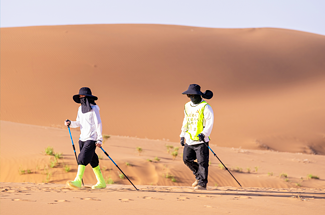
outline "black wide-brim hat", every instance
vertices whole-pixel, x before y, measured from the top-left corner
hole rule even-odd
[[[209,90],[206,90],[203,94],[201,91],[201,87],[199,85],[195,84],[190,84],[187,90],[182,93],[182,94],[193,95],[200,95],[204,98],[207,99],[211,99],[213,96],[213,92]]]
[[[77,103],[80,103],[80,99],[79,96],[82,95],[83,95],[93,100],[97,100],[99,98],[97,97],[92,95],[92,93],[90,89],[91,88],[86,87],[82,87],[81,89],[80,87],[79,94],[77,94],[73,96],[73,100]]]
[[[201,91],[201,87],[199,85],[195,84],[190,84],[188,88],[189,89],[185,91],[181,94],[185,94],[198,95],[202,95],[203,93]]]

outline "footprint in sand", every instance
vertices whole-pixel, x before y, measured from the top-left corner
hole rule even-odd
[[[12,201],[20,201],[33,202],[37,202],[35,200],[21,199],[12,199]]]
[[[87,198],[80,198],[80,200],[84,200],[97,201],[102,201],[100,199],[89,197],[85,197]]]
[[[54,200],[54,202],[60,203],[65,202],[70,202],[67,200]]]
[[[149,200],[147,199],[160,200],[164,200],[161,198],[157,198],[148,196],[144,196],[143,199]]]
[[[126,202],[133,201],[132,199],[118,199],[122,202]]]
[[[233,200],[246,199],[253,199],[251,197],[247,196],[240,196],[238,197],[234,197]]]
[[[179,197],[178,196],[177,201],[184,201],[190,198],[186,197]]]
[[[12,199],[12,201],[23,201],[20,199]]]
[[[29,188],[21,187],[19,187],[20,190],[24,191],[31,190]]]
[[[204,195],[200,195],[196,197],[205,198],[213,198],[215,196]]]
[[[47,192],[51,192],[51,190],[47,188],[44,188],[40,190],[43,190],[41,191]]]
[[[253,199],[251,197],[247,196],[240,196],[240,198],[247,199]]]

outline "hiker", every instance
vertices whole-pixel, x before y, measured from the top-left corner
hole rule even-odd
[[[184,162],[194,174],[196,179],[192,185],[194,188],[194,190],[205,190],[208,182],[208,173],[209,151],[208,147],[210,136],[213,126],[214,120],[214,116],[213,111],[211,107],[207,102],[202,99],[202,97],[206,99],[212,99],[213,93],[208,90],[204,93],[200,92],[201,88],[198,84],[192,84],[187,88],[189,89],[181,94],[186,94],[190,101],[185,104],[184,114],[184,118],[180,136],[180,142],[183,147],[184,145],[183,156],[183,160]],[[197,162],[193,161],[197,159]]]
[[[83,87],[79,90],[79,94],[73,96],[73,100],[77,103],[81,104],[79,108],[76,121],[71,121],[67,119],[65,122],[65,126],[69,126],[72,128],[80,127],[81,134],[79,140],[80,153],[78,156],[78,170],[77,175],[74,181],[68,181],[67,185],[74,188],[81,188],[83,173],[84,175],[85,168],[89,163],[92,167],[97,179],[97,184],[91,187],[94,189],[102,189],[106,187],[106,184],[99,167],[99,160],[97,154],[95,153],[96,147],[101,147],[102,143],[102,125],[98,107],[95,102],[98,98],[95,96],[93,96],[91,90],[87,87]]]

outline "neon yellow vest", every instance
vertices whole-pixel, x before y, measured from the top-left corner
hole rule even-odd
[[[191,102],[186,103],[185,105],[185,109],[186,119],[187,123],[185,124],[187,132],[192,140],[199,140],[199,138],[197,136],[203,131],[204,125],[204,110],[206,105],[208,105],[209,104],[205,101],[202,101],[201,103],[195,106],[191,106]]]

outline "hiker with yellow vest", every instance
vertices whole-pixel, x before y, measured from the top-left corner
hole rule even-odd
[[[202,97],[206,99],[212,99],[213,93],[208,90],[204,93],[201,92],[201,87],[196,84],[191,84],[187,90],[181,94],[186,94],[190,101],[185,104],[183,125],[182,126],[182,131],[180,135],[181,139],[180,142],[183,147],[184,145],[183,156],[183,160],[184,162],[194,174],[196,179],[192,185],[195,190],[205,190],[208,182],[209,149],[208,146],[210,138],[209,137],[212,131],[214,120],[214,116],[213,111],[211,107],[207,102],[202,99]]]

